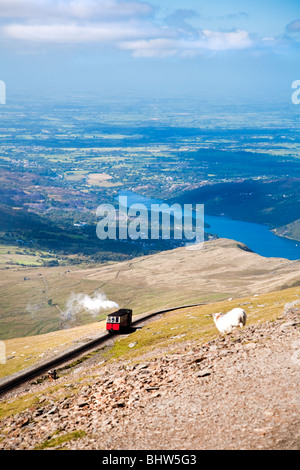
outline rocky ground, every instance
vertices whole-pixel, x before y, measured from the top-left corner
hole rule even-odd
[[[0,424],[0,450],[47,448],[74,449],[139,450],[261,449],[286,449],[295,450],[300,448],[300,308],[293,307],[286,310],[277,321],[248,326],[225,337],[220,336],[207,344],[183,343],[180,351],[156,351],[156,357],[145,356],[137,363],[106,363],[96,366],[95,361],[89,368],[85,366],[53,382],[57,388],[55,393],[49,394],[49,382],[35,386],[39,403],[16,415],[4,419]],[[15,398],[15,392],[1,399],[7,401]]]

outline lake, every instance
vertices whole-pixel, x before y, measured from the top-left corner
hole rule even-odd
[[[274,257],[285,258],[291,260],[296,260],[300,259],[300,242],[277,236],[269,230],[268,226],[260,224],[231,219],[224,216],[214,216],[206,214],[204,210],[204,221],[211,227],[205,229],[206,232],[215,234],[221,238],[232,239],[236,241],[241,242],[248,246],[251,250],[260,255],[266,257]],[[120,191],[119,196],[127,196],[127,206],[137,203],[143,203],[149,210],[152,204],[162,204],[164,201],[145,197],[131,191]]]

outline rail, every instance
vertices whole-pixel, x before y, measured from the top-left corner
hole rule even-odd
[[[76,357],[106,342],[107,340],[113,338],[110,334],[106,332],[94,339],[76,347],[35,366],[24,370],[23,371],[4,378],[0,382],[0,395],[29,381],[38,377],[49,370],[63,364]],[[205,305],[205,303],[198,303],[196,304],[192,304],[173,307],[146,314],[141,314],[132,322],[131,326],[137,326],[141,323],[155,316],[177,310]]]

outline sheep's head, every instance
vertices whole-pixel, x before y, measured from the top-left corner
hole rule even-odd
[[[220,312],[216,313],[211,314],[212,318],[213,317],[214,322],[216,322],[222,315],[222,313]]]

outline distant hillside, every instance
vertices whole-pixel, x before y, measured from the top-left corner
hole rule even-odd
[[[121,240],[101,240],[97,237],[96,230],[96,223],[77,227],[69,220],[64,217],[59,221],[53,221],[46,215],[42,216],[20,208],[0,204],[0,244],[8,245],[12,245],[34,249],[50,250],[58,255],[67,257],[67,262],[77,264],[80,262],[96,262],[119,261],[164,250],[174,248],[183,244],[180,240],[150,240],[136,240],[134,244]]]
[[[23,210],[24,209],[13,208],[4,205],[0,205],[0,218],[1,222],[0,229],[2,231],[10,231],[17,230],[28,231],[32,232],[39,229],[49,230],[49,222],[46,223],[39,215]]]
[[[214,215],[224,215],[236,219],[270,225],[274,229],[291,223],[300,218],[300,178],[282,178],[277,180],[245,180],[238,182],[221,183],[203,186],[197,189],[182,194],[176,201],[182,204],[187,203],[200,203],[205,204],[205,210],[207,214]],[[298,233],[295,229],[293,232],[298,238]]]
[[[280,227],[276,229],[274,229],[274,233],[278,234],[277,235],[289,238],[300,241],[300,219],[298,219],[293,222],[282,227]]]

